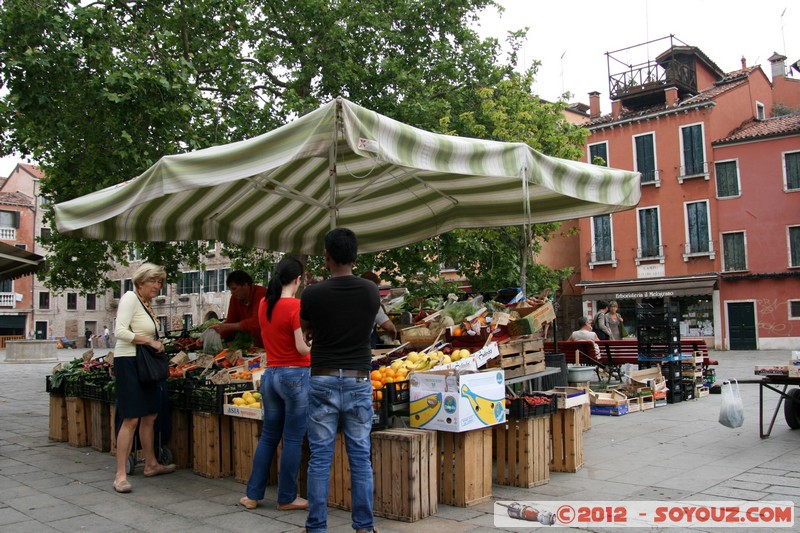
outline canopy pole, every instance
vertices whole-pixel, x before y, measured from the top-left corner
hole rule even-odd
[[[521,249],[522,253],[521,270],[521,287],[523,298],[527,299],[527,273],[528,255],[530,236],[530,224],[531,218],[529,192],[526,168],[522,169],[522,182],[525,222],[523,225],[523,241]]]
[[[339,135],[342,124],[342,101],[341,97],[337,97],[334,112],[334,122],[333,141],[329,151],[329,214],[330,230],[336,228],[338,216],[337,212],[336,199],[337,168],[336,163]]]

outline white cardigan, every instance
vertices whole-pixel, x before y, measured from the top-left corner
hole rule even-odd
[[[121,298],[118,307],[115,330],[115,336],[117,340],[114,351],[114,357],[135,357],[136,349],[133,341],[135,334],[156,339],[156,326],[151,316],[140,301],[134,291],[128,291]]]

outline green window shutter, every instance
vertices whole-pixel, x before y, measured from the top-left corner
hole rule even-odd
[[[715,169],[717,189],[717,196],[721,198],[724,197],[738,196],[740,194],[738,182],[738,174],[736,162],[730,161],[715,164]]]
[[[655,163],[653,134],[636,137],[635,139],[637,166],[638,171],[642,174],[642,182],[646,183],[655,181]]]
[[[744,243],[744,233],[723,234],[724,256],[724,271],[733,271],[746,270],[745,252]]]
[[[794,153],[785,154],[786,177],[787,190],[795,190],[800,189],[800,152],[796,152]]]
[[[800,226],[789,228],[790,254],[790,263],[792,267],[800,267]]]
[[[612,256],[611,234],[610,221],[610,215],[601,215],[593,217],[594,223],[594,248],[596,261],[612,261]]]
[[[659,255],[659,233],[657,211],[654,207],[650,209],[644,209],[639,211],[640,223],[640,237],[642,253],[642,257],[655,257]]]
[[[687,213],[690,249],[690,253],[700,253],[709,251],[709,238],[707,205],[704,201],[687,204]]]
[[[693,175],[703,173],[703,145],[702,130],[700,125],[696,125],[683,128],[682,132],[683,136],[683,150],[685,170],[685,175]]]

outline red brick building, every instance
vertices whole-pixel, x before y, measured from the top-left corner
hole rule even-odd
[[[794,153],[800,150],[800,135],[792,129],[793,119],[770,119],[777,103],[789,108],[800,104],[800,84],[785,78],[784,56],[773,55],[773,84],[760,67],[747,67],[726,74],[700,50],[669,37],[666,50],[654,59],[623,67],[616,74],[609,55],[612,114],[600,116],[599,93],[590,94],[591,121],[585,125],[591,132],[586,152],[588,161],[642,172],[642,200],[635,210],[580,220],[581,279],[585,312],[590,315],[597,300],[618,300],[630,332],[635,322],[634,308],[637,302],[662,303],[665,298],[680,301],[683,336],[705,336],[709,344],[719,348],[787,348],[800,345],[800,327],[790,311],[800,297],[797,266],[788,259],[800,221],[800,194],[772,184],[794,179]],[[780,308],[766,321],[750,315],[735,303],[763,300],[765,309]],[[725,263],[739,244],[746,249],[749,265]],[[729,190],[737,168],[740,188],[734,197]],[[760,126],[774,133],[759,136]],[[765,239],[765,246],[754,244],[755,239]],[[768,284],[761,276],[770,274]]]

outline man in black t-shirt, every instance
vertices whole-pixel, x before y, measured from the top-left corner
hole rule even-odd
[[[324,255],[330,278],[318,284],[309,286],[302,292],[300,318],[304,337],[311,347],[311,370],[308,405],[308,437],[311,453],[308,470],[308,490],[309,512],[306,522],[306,532],[327,531],[327,505],[330,473],[337,429],[340,422],[345,437],[351,474],[352,526],[359,533],[373,532],[373,474],[370,459],[370,435],[373,411],[372,398],[370,337],[380,301],[378,288],[373,282],[354,276],[352,270],[357,253],[357,237],[350,229],[337,228],[326,234]]]

